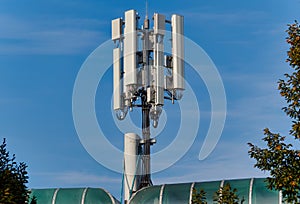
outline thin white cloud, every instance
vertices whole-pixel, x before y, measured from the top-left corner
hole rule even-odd
[[[217,148],[212,155],[210,155],[207,159],[202,161],[198,161],[192,158],[186,158],[169,169],[165,170],[162,174],[153,174],[154,184],[175,183],[195,182],[204,181],[212,181],[236,178],[234,179],[241,178],[264,177],[269,175],[253,167],[254,163],[249,157],[247,151],[246,143],[243,145],[241,145],[241,141],[233,140],[235,141],[222,142],[218,144]],[[165,175],[167,171],[169,175],[173,175],[170,177]]]
[[[18,97],[0,97],[0,104],[2,107],[5,106],[11,106],[11,105],[13,106],[17,104],[17,105],[26,104],[30,102],[31,101],[26,98]]]
[[[95,175],[79,172],[67,172],[56,176],[56,178],[57,180],[66,184],[72,185],[85,184],[98,184],[98,185],[102,183],[103,184],[110,183],[110,184],[114,183],[115,184],[120,182],[120,179],[118,178],[105,177],[101,176]]]
[[[120,178],[109,177],[105,176],[101,176],[84,172],[70,171],[72,172],[64,172],[52,173],[48,172],[36,173],[32,173],[31,176],[34,177],[43,177],[50,178],[52,183],[56,185],[59,185],[67,187],[70,186],[104,186],[108,184],[114,185],[120,183]]]
[[[221,13],[220,11],[219,13],[213,12],[202,12],[196,11],[198,12],[193,12],[189,11],[184,13],[185,18],[188,19],[187,22],[201,21],[209,22],[213,21],[216,25],[225,24],[236,25],[238,24],[245,25],[246,22],[260,20],[264,18],[266,18],[266,16],[265,12],[261,11],[252,11],[248,10],[250,11],[240,11]]]
[[[153,175],[153,180],[155,184],[178,183],[196,182],[211,181],[216,181],[226,179],[231,179],[261,177],[265,177],[269,175],[256,169],[250,167],[250,165],[254,165],[252,163],[248,165],[244,165],[236,160],[227,160],[226,162],[218,161],[213,164],[194,164],[191,166],[182,166],[182,168],[176,168],[177,173],[170,173],[170,175],[178,175],[169,177],[164,175],[160,176]]]
[[[105,36],[101,33],[99,29],[103,23],[103,22],[93,19],[65,19],[61,20],[57,19],[52,21],[43,19],[31,20],[20,19],[14,16],[0,15],[0,54],[74,54],[86,51],[96,47],[96,45],[103,41]]]

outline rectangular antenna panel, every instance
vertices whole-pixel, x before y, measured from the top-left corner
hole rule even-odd
[[[121,75],[121,52],[120,48],[117,48],[113,49],[113,72],[114,88],[113,92],[114,102],[114,110],[118,110],[123,108],[122,105],[122,94]]]
[[[125,18],[124,39],[124,55],[123,53],[124,61],[124,86],[132,85],[136,85],[137,83],[137,59],[136,55],[137,49],[137,20],[136,11],[134,10],[130,10],[126,12],[125,13]]]
[[[163,35],[165,34],[165,16],[161,14],[155,13],[153,19],[154,17],[154,34],[158,34]]]
[[[185,88],[184,81],[184,35],[183,37],[184,31],[184,21],[183,16],[176,15],[172,15],[171,23],[172,27],[172,45],[173,65],[173,88],[176,89],[183,89]]]
[[[164,66],[163,68],[164,60],[164,52],[163,54],[164,49],[163,42],[158,42],[153,46],[155,46],[154,53],[154,58],[155,70],[154,74],[155,88],[155,105],[163,105],[164,103]]]
[[[121,18],[117,18],[117,19],[112,20],[112,40],[119,40],[121,39],[122,31],[122,20]]]

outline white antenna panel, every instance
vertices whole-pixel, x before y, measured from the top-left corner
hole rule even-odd
[[[121,39],[122,31],[122,20],[121,18],[117,18],[117,19],[112,20],[112,40],[119,40]]]
[[[123,108],[122,103],[122,94],[121,75],[121,52],[120,48],[117,48],[113,49],[113,76],[114,84],[113,82],[114,88],[114,110],[120,110]]]
[[[164,54],[163,52],[164,48],[163,43],[161,38],[161,41],[159,41],[155,42],[154,53],[154,79],[155,85],[154,83],[155,91],[155,105],[163,105],[164,103],[164,69],[163,65],[164,61]],[[158,38],[160,37],[155,37]]]
[[[137,47],[137,30],[136,32],[137,24],[137,20],[136,11],[134,10],[130,10],[126,12],[125,13],[125,18],[124,39],[124,51],[123,55],[124,59],[124,86],[136,85],[137,83],[137,61],[136,57]]]
[[[154,17],[154,34],[158,34],[163,35],[165,34],[165,16],[161,14],[155,13],[153,19]]]
[[[184,90],[185,89],[184,78],[184,39],[183,35],[184,31],[183,22],[184,24],[183,16],[176,15],[172,15],[171,23],[172,25],[172,44],[173,64],[173,88],[176,89]]]

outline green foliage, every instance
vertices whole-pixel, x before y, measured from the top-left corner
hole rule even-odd
[[[218,204],[239,204],[239,198],[237,194],[237,190],[236,188],[232,189],[229,183],[227,183],[221,188],[216,193],[215,191],[214,199],[215,203]],[[244,201],[244,197],[241,202],[242,204]]]
[[[37,200],[35,196],[34,195],[30,203],[31,204],[37,204]]]
[[[27,165],[24,163],[20,163],[18,164],[15,160],[15,154],[11,158],[9,153],[6,148],[6,143],[5,138],[0,146],[0,204],[22,204],[27,203],[28,199],[28,191],[26,185],[28,178],[26,169]]]
[[[287,42],[290,46],[288,53],[287,51],[288,56],[287,61],[292,69],[292,74],[285,74],[286,79],[284,80],[280,79],[278,83],[281,96],[283,96],[289,106],[283,108],[284,112],[292,119],[292,127],[289,134],[294,135],[295,139],[300,139],[300,81],[300,26],[296,21],[294,24],[290,25],[287,31],[288,35]]]
[[[226,183],[225,185],[216,192],[215,193],[213,198],[216,204],[239,204],[239,198],[237,194],[237,189],[234,188],[232,191],[231,187],[229,183]],[[192,197],[192,204],[207,204],[206,197],[206,192],[202,189],[198,192],[194,187]],[[244,198],[241,200],[241,204],[244,202]]]
[[[249,143],[250,148],[249,153],[250,157],[256,160],[255,166],[261,170],[270,172],[270,177],[267,178],[268,184],[268,188],[271,189],[281,190],[285,201],[289,203],[300,203],[300,151],[294,148],[292,144],[286,142],[286,137],[279,134],[274,134],[267,127],[264,131],[265,136],[262,140],[266,142],[267,148],[261,148],[253,144]],[[299,142],[300,136],[300,27],[297,21],[293,24],[289,25],[287,32],[288,33],[287,42],[291,46],[287,53],[288,55],[287,61],[292,69],[292,73],[284,75],[286,79],[284,80],[280,79],[278,83],[278,88],[282,97],[286,100],[287,106],[282,109],[292,121],[290,133],[295,142]]]
[[[268,184],[268,188],[271,189],[282,190],[283,195],[286,199],[286,201],[290,202],[297,201],[297,196],[299,195],[300,169],[300,152],[296,150],[291,149],[293,145],[285,143],[285,137],[272,133],[267,129],[264,130],[265,137],[263,139],[267,144],[267,148],[260,148],[251,144],[249,144],[251,148],[249,152],[251,158],[257,159],[255,166],[263,171],[269,171],[271,176],[267,178]]]
[[[194,187],[193,189],[192,200],[192,204],[207,204],[206,199],[206,192],[202,189],[198,192]]]

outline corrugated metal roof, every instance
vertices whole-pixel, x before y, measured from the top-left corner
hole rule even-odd
[[[191,203],[192,195],[192,191],[194,187],[199,193],[201,189],[205,191],[208,204],[209,203],[213,203],[213,197],[214,193],[218,191],[224,184],[229,183],[232,189],[237,188],[237,194],[240,200],[244,199],[245,200],[243,204],[273,204],[280,203],[281,198],[278,191],[272,191],[267,188],[263,178],[256,179],[246,179],[228,180],[208,182],[185,183],[179,184],[168,184],[148,187],[140,190],[133,196],[129,202],[129,204],[174,204]]]
[[[128,204],[172,204],[191,203],[192,195],[192,190],[196,189],[198,192],[203,189],[206,193],[207,203],[213,203],[213,196],[224,184],[229,183],[232,189],[236,188],[238,197],[245,200],[243,204],[272,204],[281,203],[281,194],[277,191],[272,191],[267,188],[264,178],[253,178],[251,179],[245,179],[227,180],[207,182],[184,183],[178,184],[170,184],[158,185],[144,188],[135,193]],[[55,189],[32,189],[31,192],[30,199],[34,196],[36,197],[39,204],[93,204],[97,203],[112,204],[117,204],[121,203],[117,200],[109,193],[103,189],[99,188],[59,188]]]
[[[31,189],[30,199],[32,199],[34,195],[37,199],[37,203],[40,204],[93,204],[98,203],[113,204],[117,204],[121,203],[117,200],[109,193],[103,189],[99,188],[58,188],[56,189]]]

